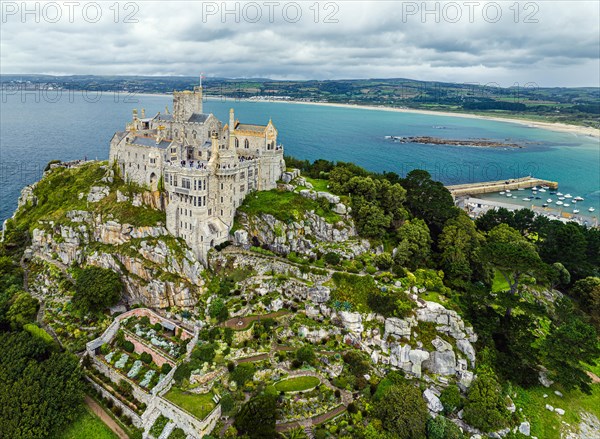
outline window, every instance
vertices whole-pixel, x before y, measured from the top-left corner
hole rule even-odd
[[[245,172],[241,172],[240,174],[240,178],[243,179],[245,178]]]
[[[235,138],[235,148],[239,148],[239,139]]]
[[[191,181],[187,178],[182,178],[182,187],[186,189],[191,189]]]
[[[248,177],[250,177],[248,178],[253,177],[253,171],[251,168],[248,172]]]
[[[240,188],[240,193],[243,193],[245,190],[245,185],[241,185]]]
[[[249,141],[248,139],[245,139],[244,144],[245,149],[249,149],[250,146]]]
[[[206,179],[204,179],[203,186],[203,190],[206,190]]]

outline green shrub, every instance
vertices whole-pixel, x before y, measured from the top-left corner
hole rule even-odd
[[[506,427],[509,415],[500,385],[492,375],[488,374],[482,374],[473,382],[469,390],[464,409],[464,419],[468,424],[485,432],[496,431]]]
[[[153,360],[152,355],[146,352],[142,352],[140,355],[140,359],[143,363],[148,364],[150,364]]]
[[[340,256],[335,252],[329,252],[324,255],[324,259],[327,264],[334,265],[339,265],[339,264],[341,260]]]
[[[168,363],[163,363],[163,364],[161,367],[161,373],[166,375],[172,370],[172,366]]]
[[[124,340],[121,345],[123,349],[127,352],[132,353],[134,350],[134,345],[131,341],[127,340]]]
[[[445,389],[441,392],[440,399],[444,407],[444,412],[447,414],[451,414],[455,413],[461,409],[463,405],[463,399],[460,393],[460,391],[456,385],[450,385]]]

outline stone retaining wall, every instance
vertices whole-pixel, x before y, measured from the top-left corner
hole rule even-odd
[[[103,387],[96,383],[92,378],[86,377],[87,379],[96,390],[100,392],[103,397],[111,399],[114,405],[120,408],[125,416],[129,417],[132,421],[133,425],[137,428],[142,428],[143,423],[141,417],[118,399]]]

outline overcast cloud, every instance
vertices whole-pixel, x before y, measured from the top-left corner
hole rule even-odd
[[[148,75],[195,75],[202,71],[208,76],[233,77],[267,77],[279,79],[321,79],[393,77],[459,82],[496,83],[502,86],[531,83],[541,86],[600,86],[600,1],[542,2],[397,2],[393,1],[309,2],[264,1],[238,2],[89,2],[80,0],[76,6],[60,2],[29,2],[26,12],[22,2],[2,1],[2,21],[0,25],[0,73]]]

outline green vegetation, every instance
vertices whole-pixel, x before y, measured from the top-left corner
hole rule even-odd
[[[426,438],[426,428],[427,420],[429,416],[427,408],[419,389],[411,384],[398,384],[389,387],[384,394],[382,399],[376,402],[373,408],[373,413],[376,418],[380,420],[383,430],[393,437],[403,439],[415,439]]]
[[[165,398],[187,411],[202,421],[215,407],[215,404],[213,400],[213,393],[200,394],[190,393],[182,390],[176,387],[172,387],[165,395]]]
[[[23,326],[23,329],[30,333],[30,334],[43,340],[47,343],[50,344],[54,343],[54,340],[50,334],[43,329],[36,325],[32,323],[28,323]]]
[[[286,223],[303,220],[306,211],[315,211],[316,214],[323,217],[328,223],[337,223],[341,218],[331,210],[328,203],[324,203],[307,198],[293,192],[274,190],[269,191],[263,191],[254,193],[248,196],[238,210],[247,214],[254,216],[262,214],[268,214],[272,215],[277,219]]]
[[[120,298],[123,287],[119,274],[112,270],[94,266],[90,266],[83,269],[78,272],[76,277],[75,292],[73,299],[73,303],[77,308],[83,312],[97,312],[102,310],[117,303]]]
[[[280,381],[275,384],[276,391],[289,392],[295,392],[304,391],[316,387],[321,382],[318,378],[311,376],[301,376],[287,379]]]
[[[117,437],[99,418],[86,408],[77,419],[62,432],[58,435],[56,439],[117,439]]]
[[[234,425],[241,432],[246,434],[251,438],[274,438],[278,436],[275,431],[276,415],[276,409],[277,405],[276,396],[265,393],[252,398],[246,403],[242,407],[236,417]]]

